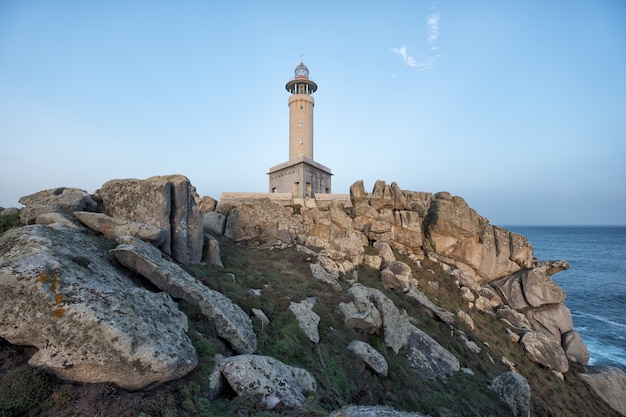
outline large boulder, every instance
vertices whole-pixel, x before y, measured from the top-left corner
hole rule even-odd
[[[382,327],[382,319],[379,312],[371,301],[362,301],[357,304],[352,301],[348,303],[340,303],[339,308],[342,312],[344,316],[344,322],[345,326],[352,329],[363,330],[370,334],[376,333]]]
[[[538,332],[528,332],[521,337],[520,342],[529,357],[532,361],[559,372],[563,373],[569,371],[569,364],[565,353],[559,341],[553,338]]]
[[[221,267],[225,267],[224,266],[221,259],[221,251],[219,241],[211,235],[204,233],[204,244],[202,260],[207,264]]]
[[[306,402],[306,395],[313,394],[317,391],[317,383],[308,371],[287,365],[271,357],[252,355],[241,355],[227,358],[223,360],[220,366],[222,374],[236,393],[240,395],[251,394],[260,397],[261,402],[267,409],[273,409],[279,404],[293,408],[302,407]]]
[[[565,352],[568,359],[578,362],[586,366],[589,362],[590,356],[587,348],[582,338],[578,332],[572,330],[562,335],[562,346]]]
[[[448,376],[460,370],[460,363],[456,357],[432,338],[418,328],[414,328],[410,334],[406,345],[401,352],[406,359],[410,369],[423,379],[429,379]]]
[[[201,312],[215,325],[218,335],[227,340],[238,353],[253,353],[256,349],[256,336],[253,330],[251,318],[237,305],[228,298],[220,293],[209,288],[190,275],[175,263],[164,259],[160,251],[153,246],[138,239],[127,236],[118,239],[119,245],[111,251],[121,264],[151,281],[158,288],[166,292],[175,298],[184,300],[199,307]]]
[[[224,232],[224,236],[236,242],[260,245],[277,241],[288,243],[299,243],[298,238],[302,233],[302,223],[293,217],[291,209],[279,206],[268,199],[251,200],[219,202],[216,211],[227,216]]]
[[[106,239],[115,239],[122,236],[133,236],[158,246],[166,239],[166,231],[159,227],[143,223],[135,222],[114,218],[102,213],[80,211],[72,214],[86,226],[93,230],[103,234]]]
[[[395,245],[400,245],[407,248],[415,250],[421,247],[424,241],[423,222],[423,218],[416,212],[404,210],[398,210],[393,213],[394,216],[391,225],[391,230],[393,237],[393,241]]]
[[[0,237],[0,336],[13,344],[33,346],[39,350],[28,360],[31,365],[44,367],[61,378],[79,382],[96,383],[109,382],[131,390],[140,389],[182,377],[197,365],[196,353],[187,334],[187,319],[168,294],[151,292],[134,284],[131,278],[124,270],[115,266],[100,239],[57,224],[51,227],[35,225],[11,229]]]
[[[369,200],[369,204],[377,211],[384,208],[393,209],[394,207],[394,198],[391,187],[381,180],[377,180],[375,184]]]
[[[557,340],[561,340],[561,336],[573,330],[573,320],[569,309],[563,304],[555,304],[536,309],[529,309],[526,313],[526,315],[534,329],[554,338]]]
[[[412,273],[411,267],[405,263],[400,261],[393,261],[381,271],[381,277],[386,288],[405,293],[409,291],[411,285]]]
[[[212,234],[223,235],[226,222],[226,217],[224,214],[213,211],[211,211],[204,214],[203,219],[203,229],[207,232]]]
[[[319,343],[319,334],[318,327],[321,317],[312,310],[312,305],[306,300],[299,303],[291,302],[289,307],[290,311],[294,314],[298,322],[299,326],[312,343]]]
[[[585,368],[585,373],[580,374],[581,378],[607,403],[616,411],[622,415],[626,416],[626,373],[619,368],[608,366],[591,366]]]
[[[58,212],[70,214],[76,211],[95,211],[97,208],[97,204],[90,194],[83,190],[75,188],[60,187],[60,188],[45,190],[29,195],[21,197],[19,202],[25,206],[20,212],[20,216],[22,224],[35,224],[38,216],[45,213]]]
[[[512,412],[511,417],[530,417],[530,408],[531,390],[526,378],[519,374],[514,372],[506,372],[493,379],[488,387],[497,393],[501,400],[510,406]]]
[[[348,350],[349,350],[359,357],[379,375],[385,377],[387,376],[388,369],[388,365],[383,355],[366,342],[354,340],[348,344]]]
[[[195,201],[195,191],[189,180],[181,175],[171,175],[169,176],[156,176],[144,180],[136,179],[123,179],[107,181],[94,195],[101,200],[105,213],[115,218],[158,226],[166,231],[166,237],[158,247],[182,264],[196,264],[201,263],[203,243],[203,232],[202,217]]]
[[[443,322],[451,325],[454,321],[454,314],[436,305],[418,288],[414,285],[411,285],[406,295],[416,301],[429,310]]]
[[[435,252],[460,262],[474,270],[483,281],[488,282],[511,274],[521,269],[531,267],[534,263],[532,247],[523,237],[489,224],[488,220],[478,215],[461,197],[453,196],[445,192],[436,194],[429,208],[427,219],[427,235],[431,245]]]
[[[327,271],[325,267],[319,262],[315,263],[311,263],[310,267],[313,277],[318,280],[330,285],[335,291],[341,291],[342,287],[338,280],[339,276],[338,272],[334,273]]]
[[[500,294],[505,302],[512,308],[516,310],[522,310],[532,307],[536,308],[544,306],[562,303],[565,299],[565,291],[553,281],[548,271],[552,272],[550,265],[545,263],[531,269],[522,270],[503,278],[491,282],[490,285],[496,289]]]
[[[347,291],[353,300],[354,305],[363,313],[371,309],[372,305],[377,310],[382,322],[381,328],[383,332],[383,337],[385,344],[397,353],[408,343],[409,336],[415,328],[409,321],[409,319],[405,311],[400,311],[388,297],[387,297],[379,290],[363,286],[362,284],[356,283]]]
[[[413,325],[405,311],[400,311],[389,298],[384,295],[380,290],[369,288],[357,283],[352,286],[348,292],[353,299],[354,306],[363,312],[375,309],[380,317],[382,322],[381,329],[383,333],[383,339],[386,345],[396,353],[401,353],[407,361],[409,367],[420,377],[426,379],[437,377],[445,377],[456,371],[460,370],[460,363],[455,357],[435,340]]]

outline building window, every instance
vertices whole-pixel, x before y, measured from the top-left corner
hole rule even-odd
[[[299,127],[303,128],[301,127],[303,127],[303,123],[299,123]]]
[[[300,110],[303,110],[303,105],[300,105]]]

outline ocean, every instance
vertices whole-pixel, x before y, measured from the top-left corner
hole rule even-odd
[[[551,278],[566,291],[565,305],[571,310],[575,329],[582,337],[590,353],[590,365],[609,365],[618,367],[626,371],[626,226],[503,226],[508,230],[525,236],[533,246],[535,256],[539,261],[548,260],[566,260],[570,266],[568,270],[557,273]]]

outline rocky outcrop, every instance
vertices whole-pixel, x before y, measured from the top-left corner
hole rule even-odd
[[[59,212],[61,213],[70,214],[76,211],[95,211],[97,208],[97,203],[86,191],[75,188],[61,187],[42,191],[29,195],[20,198],[19,202],[25,206],[20,212],[20,216],[22,224],[35,224],[38,216],[45,213]]]
[[[321,263],[313,263],[309,265],[314,278],[320,281],[330,285],[333,289],[337,291],[341,291],[342,287],[338,280],[339,276],[338,272],[334,273],[327,271]]]
[[[411,286],[412,272],[410,266],[400,261],[392,261],[388,266],[381,271],[381,277],[386,287],[401,292],[408,292]]]
[[[57,224],[50,227],[35,225],[12,229],[0,237],[0,336],[13,344],[33,346],[39,350],[28,361],[31,365],[44,367],[63,379],[91,383],[110,382],[131,390],[144,388],[182,377],[197,365],[196,353],[187,334],[187,318],[167,294],[151,292],[135,285],[125,271],[114,265],[99,238]]]
[[[537,308],[548,305],[559,304],[565,300],[565,293],[551,278],[547,271],[554,271],[550,263],[543,263],[538,266],[531,269],[527,269],[520,271],[496,281],[490,283],[501,295],[506,303],[512,308],[516,310],[523,310],[532,307]]]
[[[626,417],[626,373],[619,368],[608,366],[590,366],[585,368],[585,373],[580,375],[584,381],[591,386],[598,396],[599,396],[615,410]]]
[[[238,306],[225,296],[205,286],[177,265],[164,259],[160,251],[151,245],[133,237],[123,237],[118,240],[120,244],[111,251],[116,258],[121,264],[151,281],[155,286],[171,295],[172,297],[184,300],[199,307],[201,311],[214,325],[219,336],[227,340],[238,353],[253,353],[256,349],[256,336],[252,328],[251,318]]]
[[[378,290],[365,287],[360,284],[354,284],[348,292],[354,300],[352,305],[347,305],[351,308],[356,308],[358,312],[373,318],[377,316],[381,318],[382,323],[380,328],[376,330],[372,328],[368,329],[371,333],[382,329],[384,343],[396,353],[401,353],[407,360],[408,365],[416,374],[425,379],[437,377],[444,377],[460,370],[460,363],[451,353],[442,347],[439,343],[412,324],[406,313],[399,310],[388,297]],[[352,319],[351,323],[362,323]],[[372,314],[375,309],[378,314]]]
[[[226,216],[225,236],[236,241],[260,244],[277,241],[315,246],[343,254],[343,259],[357,266],[363,262],[363,245],[375,246],[384,243],[400,251],[420,257],[427,251],[431,251],[466,271],[481,282],[488,282],[533,266],[535,261],[531,247],[524,237],[494,226],[471,209],[463,199],[444,192],[436,194],[402,191],[396,183],[388,185],[383,181],[377,181],[371,194],[365,191],[361,180],[351,186],[352,208],[349,215],[341,205],[334,202],[327,211],[314,208],[302,208],[298,216],[291,208],[278,206],[267,199],[240,201],[231,200],[218,203],[216,212]],[[380,255],[383,259],[382,267],[396,260],[386,252]]]
[[[203,250],[202,261],[209,265],[224,267],[221,258],[221,252],[218,240],[211,235],[207,234],[204,234],[204,245]]]
[[[552,338],[537,332],[528,332],[521,337],[520,342],[531,360],[555,371],[563,373],[569,371],[569,364],[564,351],[559,342]]]
[[[113,218],[103,213],[89,212],[80,211],[82,212],[74,212],[73,215],[89,228],[102,234],[106,239],[114,239],[124,236],[132,236],[151,243],[157,246],[161,245],[166,237],[166,231],[159,227],[143,223],[134,222]]]
[[[569,360],[578,362],[585,365],[589,363],[590,355],[586,346],[582,338],[578,332],[574,331],[570,331],[562,335],[562,346]]]
[[[531,390],[526,378],[519,374],[514,372],[507,372],[493,379],[488,387],[497,393],[501,400],[510,406],[513,417],[529,417],[531,406]]]
[[[378,374],[381,376],[386,377],[388,372],[388,365],[383,355],[367,343],[358,340],[354,340],[349,343],[347,348],[352,352],[359,357],[371,368]]]
[[[269,409],[273,409],[279,404],[293,408],[302,407],[306,402],[306,395],[313,394],[317,391],[317,383],[308,371],[287,365],[271,357],[252,355],[242,355],[225,358],[220,365],[221,372],[235,392],[239,395],[251,394],[260,396],[262,404]]]
[[[570,311],[563,303],[565,299],[565,291],[555,283],[551,277],[554,273],[568,269],[569,265],[563,261],[540,262],[536,267],[516,272],[509,276],[490,282],[491,286],[497,291],[506,305],[496,311],[499,316],[505,319],[514,326],[518,328],[531,329],[546,337],[531,337],[533,349],[526,349],[532,359],[541,363],[553,369],[566,369],[567,358],[575,360],[585,365],[589,362],[589,354],[583,340],[573,329],[573,322]],[[544,354],[536,353],[540,350],[546,354],[551,351],[553,346],[559,346],[556,362],[554,357],[546,358]],[[547,343],[543,348],[538,347],[542,343]]]
[[[106,183],[95,193],[95,197],[101,201],[105,213],[114,218],[156,226],[165,230],[166,234],[165,239],[158,247],[177,261],[183,264],[196,264],[201,263],[203,239],[202,217],[195,203],[194,195],[195,191],[188,179],[181,175],[151,177],[145,180],[135,179],[124,179],[112,180]]]
[[[439,254],[448,257],[473,270],[481,280],[488,282],[514,273],[520,270],[532,267],[534,263],[532,248],[528,243],[525,238],[495,226],[490,225],[486,219],[480,216],[460,197],[452,196],[448,193],[442,192],[436,194],[429,208],[427,218],[427,236],[434,251]]]
[[[348,303],[340,303],[339,308],[342,312],[344,316],[344,323],[346,327],[365,331],[370,334],[376,333],[382,327],[382,319],[379,312],[371,301],[367,300],[359,300],[358,305],[352,301]]]
[[[451,324],[454,322],[454,314],[436,305],[418,288],[414,285],[411,285],[407,293],[406,292],[407,296],[421,304],[424,307],[429,310],[444,323]]]
[[[216,212],[227,215],[224,231],[224,236],[236,242],[252,244],[260,244],[277,241],[288,243],[301,243],[303,231],[301,222],[294,218],[291,209],[282,207],[272,202],[268,199],[259,199],[248,201],[230,201],[217,203]]]
[[[224,232],[226,221],[226,217],[224,214],[213,211],[210,211],[203,216],[203,228],[205,232],[216,235],[222,235]]]
[[[320,316],[315,313],[312,309],[313,306],[306,300],[299,303],[291,302],[289,308],[296,318],[300,327],[309,339],[312,342],[317,344],[320,341],[318,327],[320,320]]]
[[[466,357],[463,371],[471,375],[474,362],[492,354],[455,326],[458,321],[477,331],[489,316],[498,317],[506,324],[511,343],[520,343],[532,360],[557,373],[568,371],[568,359],[587,364],[589,355],[572,322],[563,291],[550,277],[569,266],[563,262],[536,263],[526,238],[489,224],[461,199],[444,192],[436,194],[400,190],[399,185],[378,180],[369,194],[360,181],[351,186],[351,208],[336,201],[316,207],[280,206],[267,199],[215,201],[209,198],[200,199],[186,177],[176,175],[138,180],[116,180],[106,183],[93,197],[81,190],[59,188],[23,198],[22,221],[50,226],[28,226],[49,233],[32,240],[40,246],[33,262],[29,256],[14,263],[14,248],[0,242],[0,251],[10,251],[0,262],[0,335],[13,343],[31,344],[39,349],[31,361],[71,380],[94,382],[111,382],[130,389],[139,389],[182,376],[195,366],[195,352],[186,335],[186,322],[171,297],[192,303],[215,327],[216,333],[242,355],[225,359],[217,354],[209,388],[210,396],[218,395],[226,380],[238,394],[260,397],[265,407],[301,407],[317,388],[309,371],[288,366],[272,358],[250,355],[257,346],[249,314],[190,275],[177,264],[204,263],[222,266],[218,240],[222,235],[240,244],[281,249],[294,244],[305,253],[313,278],[328,283],[333,292],[322,286],[320,297],[336,299],[347,327],[390,348],[378,351],[364,341],[354,340],[347,347],[381,378],[387,375],[390,357],[424,379],[444,378],[462,369],[457,358],[434,339],[419,328],[427,317],[448,324],[432,323],[447,333],[445,340]],[[288,302],[302,297],[290,295],[279,303],[260,299],[247,305],[264,337],[279,331],[260,307],[276,321],[277,306],[288,306],[310,341],[317,344],[320,363],[324,368],[325,338],[333,338],[338,330],[325,325],[320,336],[320,319],[308,301]],[[530,392],[521,375],[507,373],[493,380],[490,386],[510,406],[514,415],[528,415]],[[388,408],[346,408],[346,413],[402,414]],[[266,297],[273,289],[258,282],[243,297]],[[422,263],[437,263],[459,290],[448,285],[438,268],[422,269]],[[419,320],[406,313],[420,304],[426,310]],[[146,279],[163,292],[154,293],[138,287]],[[380,271],[380,291],[358,283],[377,279]],[[435,305],[439,299],[453,306],[454,314]],[[399,309],[389,297],[408,297]],[[111,242],[97,239],[101,235],[120,244],[108,253]],[[475,323],[471,315],[478,310],[485,313]],[[364,366],[358,366],[359,375],[372,376]],[[86,246],[87,252],[77,251],[74,246]],[[516,365],[502,357],[511,370]],[[237,286],[249,279],[237,277]],[[33,274],[14,273],[25,268]],[[99,233],[86,233],[85,225]],[[87,320],[98,324],[87,329]],[[21,296],[29,301],[15,303]],[[457,295],[459,303],[448,300]]]
[[[457,358],[451,353],[444,348],[435,340],[419,329],[415,328],[410,334],[406,345],[401,352],[406,359],[409,367],[412,370],[423,379],[428,379],[448,376],[460,370],[460,364]]]

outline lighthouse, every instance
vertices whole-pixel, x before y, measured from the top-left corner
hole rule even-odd
[[[313,111],[315,102],[313,96],[317,89],[317,84],[309,78],[309,70],[301,61],[294,71],[294,78],[287,82],[285,88],[290,94],[288,101],[289,111],[289,160],[269,169],[269,193],[291,193],[294,198],[302,198],[313,197],[318,193],[331,194],[331,170],[323,165],[314,161],[313,156],[314,143],[313,130]]]

